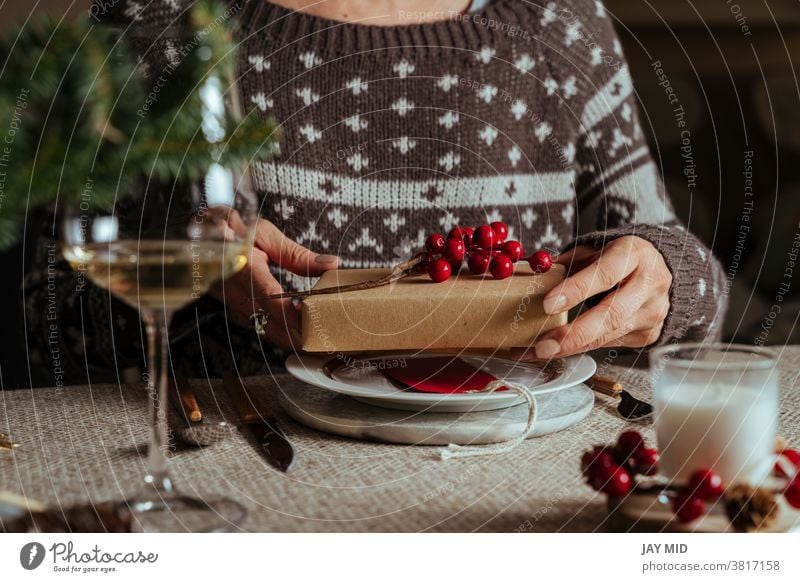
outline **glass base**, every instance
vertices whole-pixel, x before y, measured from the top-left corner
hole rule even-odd
[[[135,532],[161,533],[200,532],[228,532],[237,530],[247,516],[247,510],[239,503],[227,498],[218,499],[207,501],[197,498],[173,494],[160,497],[148,497],[132,498],[120,503],[131,513],[132,524],[131,530]]]

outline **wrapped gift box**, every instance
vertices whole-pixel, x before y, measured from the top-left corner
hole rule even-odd
[[[530,346],[538,334],[566,323],[567,314],[545,315],[542,305],[544,295],[564,278],[564,266],[556,265],[545,274],[534,274],[526,263],[519,262],[512,277],[496,281],[489,276],[471,275],[465,268],[459,276],[437,284],[425,274],[409,276],[388,286],[305,298],[302,305],[302,347],[307,352],[351,352],[393,350],[490,349]],[[321,288],[350,284],[382,277],[388,273],[388,269],[343,269],[326,272],[314,288]]]

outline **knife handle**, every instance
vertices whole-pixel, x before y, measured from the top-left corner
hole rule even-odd
[[[611,378],[604,376],[595,374],[588,379],[587,382],[592,389],[608,396],[620,398],[623,389],[622,385]]]
[[[170,388],[169,393],[176,407],[181,408],[187,420],[193,422],[200,422],[202,419],[202,413],[195,396],[188,384],[188,379],[184,377],[176,377]]]
[[[274,415],[268,407],[258,405],[246,392],[240,379],[232,374],[226,373],[223,378],[223,385],[227,390],[233,401],[235,407],[240,416],[245,423],[252,423],[272,419]]]

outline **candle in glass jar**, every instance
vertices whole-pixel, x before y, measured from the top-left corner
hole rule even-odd
[[[703,385],[682,384],[671,390],[665,388],[659,391],[655,403],[657,419],[656,428],[661,457],[660,470],[665,476],[686,482],[692,472],[701,468],[715,469],[726,483],[737,481],[756,482],[764,477],[765,461],[774,451],[776,432],[777,391],[736,388],[717,384]]]

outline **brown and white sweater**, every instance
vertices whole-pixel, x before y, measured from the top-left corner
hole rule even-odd
[[[446,231],[457,224],[474,225],[502,219],[526,249],[546,248],[557,251],[578,243],[600,246],[617,237],[631,234],[646,238],[660,249],[673,275],[670,312],[658,343],[718,336],[725,305],[721,290],[722,270],[710,251],[677,221],[645,141],[629,72],[611,23],[600,2],[580,0],[547,1],[493,0],[481,11],[426,24],[383,27],[333,21],[292,11],[263,0],[231,1],[231,12],[239,23],[241,88],[245,104],[275,118],[283,128],[282,156],[254,168],[255,181],[263,202],[263,213],[289,237],[317,252],[340,255],[345,267],[389,266],[421,247],[426,234]],[[215,374],[224,359],[212,352],[235,353],[242,372],[257,373],[265,367],[264,352],[252,330],[229,324],[222,305],[207,298],[187,309],[177,321],[172,344],[173,361],[196,374]],[[81,325],[90,342],[84,355],[80,341],[73,347],[73,371],[88,367],[96,372],[141,361],[140,333],[130,333],[132,313],[97,288],[88,291]],[[114,6],[116,17],[143,53],[153,76],[179,53],[175,38],[187,3],[176,0],[126,1]],[[44,322],[31,317],[42,310],[43,293],[34,282],[28,288],[30,339],[40,337]],[[306,287],[309,281],[287,273],[278,273],[286,288]],[[65,302],[77,302],[68,270],[63,271]],[[208,370],[193,367],[201,354]],[[197,329],[203,333],[202,355]]]

